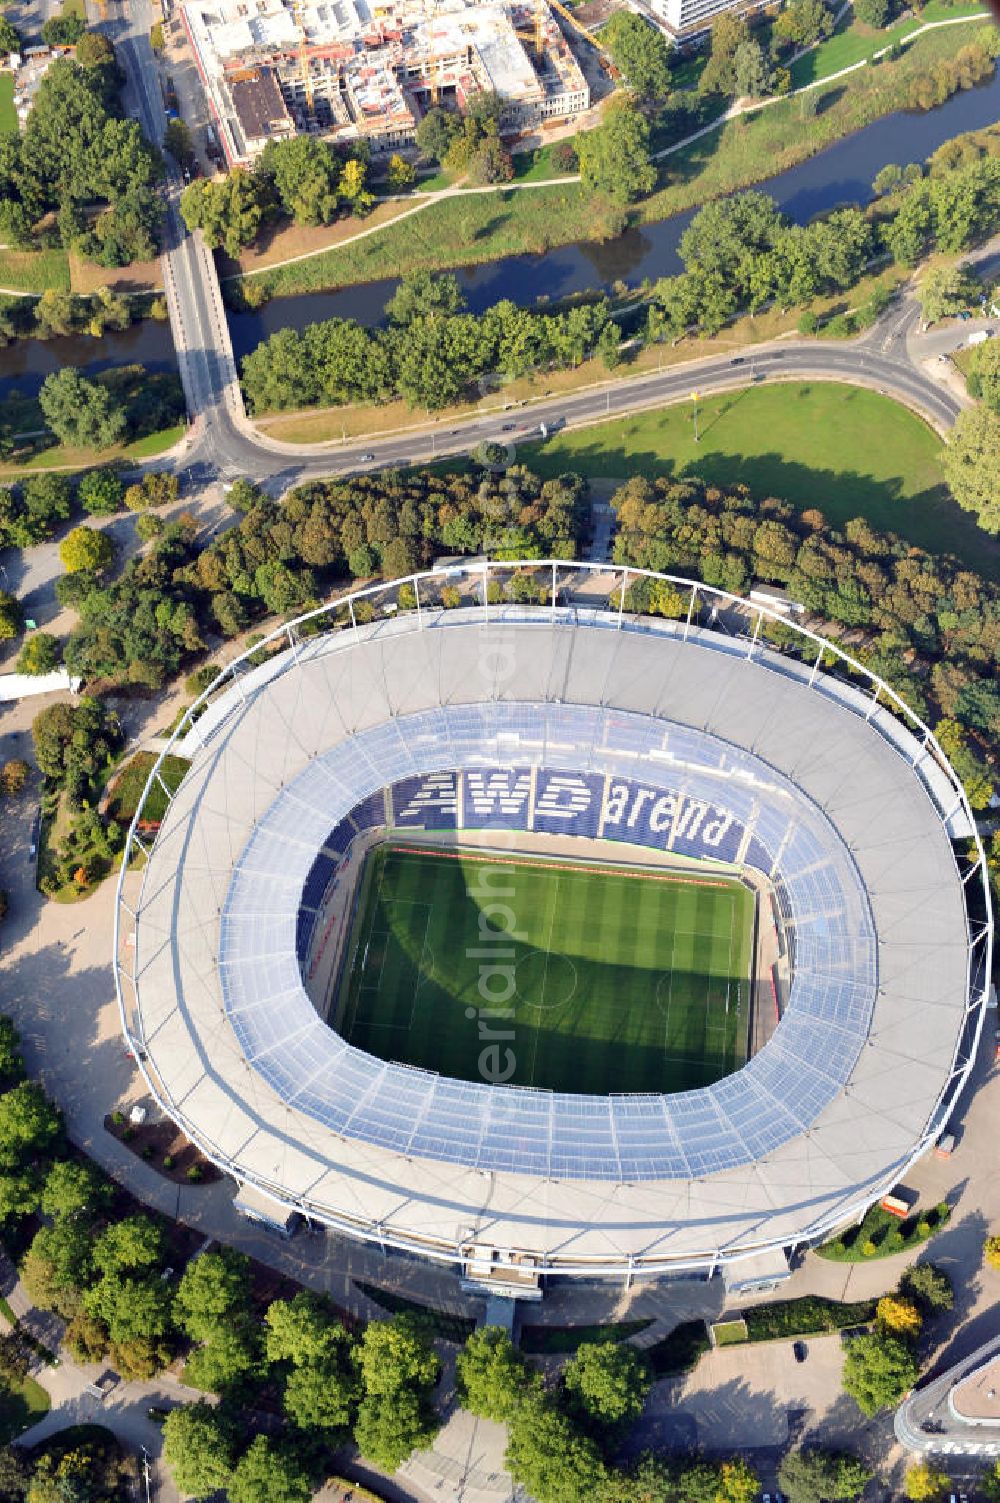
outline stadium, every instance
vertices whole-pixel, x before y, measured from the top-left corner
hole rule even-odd
[[[356,1238],[440,1261],[495,1291],[536,1291],[549,1275],[624,1278],[723,1273],[733,1282],[776,1279],[792,1253],[862,1215],[944,1131],[972,1064],[985,1010],[993,929],[983,855],[962,787],[930,732],[882,681],[793,619],[782,599],[746,601],[691,581],[602,565],[474,561],[345,595],[283,627],[229,665],[181,721],[152,773],[130,834],[116,904],[115,973],[124,1031],[154,1098],[200,1149],[239,1184],[245,1208],[276,1224],[294,1212]],[[636,613],[654,587],[673,603],[668,618]],[[168,755],[191,763],[178,786],[163,776]]]

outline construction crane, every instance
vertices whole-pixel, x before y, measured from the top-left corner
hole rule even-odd
[[[609,56],[606,50],[595,35],[575,17],[569,9],[559,0],[546,0],[552,9],[589,42],[596,50],[613,78],[619,77],[619,73]]]
[[[300,71],[304,88],[308,113],[311,118],[314,114],[314,99],[306,33],[304,23],[304,6],[301,0],[292,0],[293,17],[300,33],[299,60]]]

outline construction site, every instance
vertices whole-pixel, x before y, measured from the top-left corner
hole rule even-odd
[[[428,109],[438,104],[463,112],[477,92],[495,92],[501,100],[501,130],[509,136],[582,113],[590,106],[590,84],[569,39],[584,47],[591,37],[558,0],[381,0],[370,8],[365,0],[189,0],[180,10],[229,165],[250,163],[270,141],[308,130],[335,141],[367,140],[374,151],[394,151],[413,142],[418,123]]]

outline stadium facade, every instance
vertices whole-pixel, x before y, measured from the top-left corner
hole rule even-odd
[[[141,805],[129,836],[142,872],[123,862],[116,917],[115,970],[124,1029],[155,1099],[202,1150],[262,1203],[371,1241],[483,1273],[501,1287],[550,1275],[654,1277],[740,1266],[811,1243],[864,1213],[943,1132],[971,1065],[983,1020],[993,931],[984,859],[964,792],[931,733],[886,686],[828,642],[782,619],[782,612],[683,580],[667,580],[685,601],[677,621],[631,615],[627,588],[650,575],[597,564],[471,564],[348,595],[287,626],[229,666],[178,727],[165,753],[192,759],[152,842]],[[374,830],[472,828],[535,831],[717,860],[764,874],[776,895],[790,962],[790,990],[774,1034],[743,1068],[705,1088],[669,1095],[571,1095],[481,1081],[458,1081],[362,1053],[324,1023],[307,994],[307,975],[323,942],[323,906],[351,843]],[[496,604],[504,583],[527,569],[550,588],[549,605]],[[791,651],[764,645],[770,623],[781,620]],[[167,792],[157,767],[148,786]]]

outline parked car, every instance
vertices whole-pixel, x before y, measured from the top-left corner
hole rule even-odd
[[[808,1350],[806,1345],[802,1340],[798,1340],[793,1343],[793,1352],[796,1363],[802,1363],[806,1360]]]

